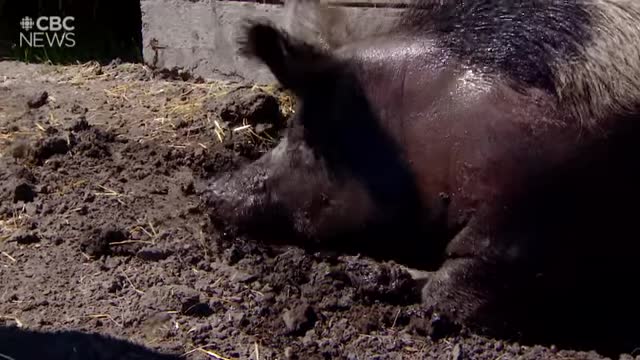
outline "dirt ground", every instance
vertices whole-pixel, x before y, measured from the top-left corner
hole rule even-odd
[[[276,89],[196,79],[175,72],[155,73],[139,64],[52,66],[0,61],[0,358],[5,359],[379,359],[604,359],[598,353],[490,339],[463,331],[432,340],[424,335],[429,324],[419,304],[413,281],[405,269],[398,264],[377,262],[363,257],[313,253],[295,247],[273,248],[245,239],[230,239],[212,229],[198,195],[210,178],[253,160],[276,143],[279,131],[292,111],[292,99]],[[633,359],[634,354],[614,357]]]

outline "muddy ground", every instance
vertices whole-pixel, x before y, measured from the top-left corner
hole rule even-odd
[[[257,158],[277,141],[279,131],[292,111],[292,98],[274,88],[201,80],[175,72],[155,73],[141,65],[129,64],[58,66],[0,62],[0,358],[6,359],[366,359],[603,359],[596,351],[584,351],[490,339],[464,331],[448,333],[435,341],[424,335],[430,325],[419,304],[412,279],[404,268],[391,262],[384,263],[357,256],[309,252],[293,246],[274,248],[245,239],[228,238],[211,227],[198,195],[210,178]],[[616,355],[612,358],[632,359],[636,354]]]

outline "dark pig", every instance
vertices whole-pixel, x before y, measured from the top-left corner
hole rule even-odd
[[[426,307],[462,323],[504,325],[506,307],[518,308],[521,318],[507,318],[515,323],[539,321],[537,308],[526,307],[534,301],[549,301],[563,309],[562,316],[585,326],[589,323],[572,301],[604,298],[587,294],[590,288],[596,293],[616,292],[618,305],[630,300],[619,291],[639,273],[633,264],[638,248],[633,207],[638,203],[637,113],[640,67],[639,47],[623,45],[622,38],[640,44],[640,5],[630,1],[551,1],[423,1],[407,11],[393,31],[335,47],[318,45],[263,22],[252,21],[243,29],[242,52],[264,63],[282,85],[297,95],[298,108],[280,145],[254,163],[233,174],[226,174],[211,184],[206,195],[212,218],[242,231],[275,239],[294,238],[311,243],[331,244],[403,261],[416,267],[435,269],[421,292]],[[606,325],[621,318],[607,315]]]

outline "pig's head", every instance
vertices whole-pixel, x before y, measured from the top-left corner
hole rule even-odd
[[[374,247],[375,237],[385,237],[385,242],[403,240],[402,231],[413,233],[416,218],[420,211],[413,178],[401,150],[382,127],[363,90],[362,80],[357,77],[358,62],[333,55],[330,50],[305,43],[266,23],[251,23],[245,27],[241,44],[242,53],[258,60],[267,66],[282,86],[293,92],[297,99],[297,109],[286,130],[286,135],[275,148],[245,168],[217,179],[210,185],[206,197],[212,219],[230,225],[237,230],[270,237],[274,240],[292,237],[315,241],[349,238],[349,242],[365,238],[369,247]]]

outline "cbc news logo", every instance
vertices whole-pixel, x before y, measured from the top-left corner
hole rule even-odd
[[[74,24],[75,18],[71,16],[64,17],[56,16],[42,16],[35,19],[25,15],[20,21],[20,26],[22,30],[20,33],[20,47],[31,47],[35,48],[52,47],[63,47],[70,48],[76,46],[75,36],[74,32],[75,28]]]

